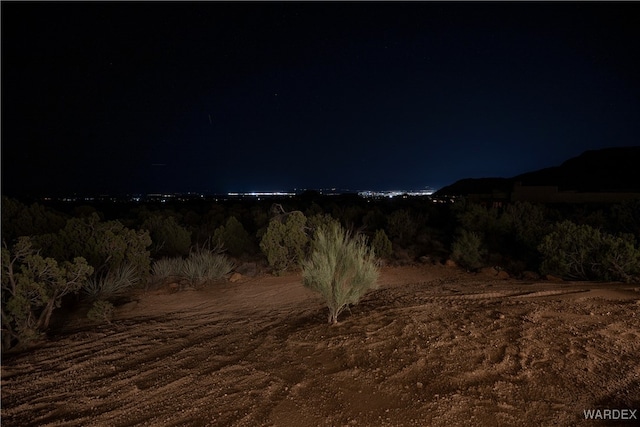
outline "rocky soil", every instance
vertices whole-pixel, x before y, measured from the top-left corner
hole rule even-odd
[[[79,317],[68,322],[45,342],[29,350],[2,354],[2,426],[531,426],[572,426],[635,425],[639,420],[596,421],[584,419],[585,409],[635,409],[640,420],[640,284],[527,282],[489,277],[438,266],[383,268],[378,289],[370,293],[334,326],[327,325],[327,310],[319,296],[302,287],[299,273],[280,277],[262,276],[214,284],[205,289],[170,293],[166,290],[147,292],[117,309],[112,324],[95,324]]]

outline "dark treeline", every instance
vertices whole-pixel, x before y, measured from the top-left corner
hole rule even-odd
[[[309,191],[298,197],[266,200],[252,199],[151,203],[24,202],[6,197],[2,198],[2,302],[3,346],[7,348],[47,329],[52,311],[72,295],[78,295],[91,306],[89,317],[107,320],[114,303],[127,291],[157,285],[198,286],[234,271],[254,275],[261,271],[277,274],[285,270],[296,269],[309,253],[315,230],[336,222],[353,234],[363,234],[382,265],[403,265],[422,263],[457,265],[472,272],[490,266],[514,277],[537,277],[548,275],[574,280],[636,280],[640,274],[640,199],[613,205],[544,205],[519,202],[495,206],[485,206],[460,199],[454,203],[436,203],[428,197],[398,197],[391,199],[365,199],[356,195],[324,196]]]

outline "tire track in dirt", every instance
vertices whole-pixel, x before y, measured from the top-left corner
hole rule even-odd
[[[320,299],[300,286],[298,275],[259,279],[240,285],[222,284],[217,289],[145,296],[133,307],[119,310],[113,324],[101,326],[73,325],[40,348],[2,360],[3,425],[128,426],[303,426],[348,425],[444,426],[457,425],[580,425],[581,410],[600,403],[631,405],[638,390],[639,323],[637,294],[625,292],[610,300],[611,293],[588,293],[584,284],[555,285],[497,281],[483,282],[474,277],[435,278],[432,270],[416,281],[419,271],[413,268],[407,279],[382,275],[382,286],[344,314],[338,326],[326,326],[326,308]]]

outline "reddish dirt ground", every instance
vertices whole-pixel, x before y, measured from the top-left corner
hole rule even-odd
[[[585,420],[584,409],[635,409],[640,420],[640,284],[523,282],[511,279],[498,280],[439,266],[383,268],[378,289],[370,293],[334,326],[327,325],[327,310],[319,296],[304,288],[299,274],[245,278],[237,283],[217,283],[205,289],[173,293],[149,292],[117,309],[112,324],[97,325],[77,318],[40,345],[24,352],[2,355],[2,426],[535,426],[568,426],[635,425],[639,420],[609,422]]]

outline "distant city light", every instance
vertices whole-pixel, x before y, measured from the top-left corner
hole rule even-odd
[[[336,196],[346,194],[356,194],[360,197],[367,198],[382,198],[430,196],[436,191],[429,187],[421,190],[400,190],[378,191],[374,190],[356,191],[331,187],[333,188],[309,189],[296,188],[292,191],[261,191],[239,192],[229,192],[223,195],[219,194],[207,194],[195,192],[179,193],[161,193],[133,194],[117,196],[102,194],[98,196],[75,196],[53,197],[49,196],[43,197],[44,201],[60,200],[66,202],[92,201],[101,202],[158,202],[165,203],[173,201],[184,202],[182,201],[203,200],[208,199],[214,201],[238,198],[254,198],[261,201],[266,198],[293,197],[304,194],[308,191],[314,191],[323,196]]]
[[[294,196],[297,194],[293,192],[283,192],[277,191],[275,192],[249,192],[245,193],[239,192],[231,192],[227,193],[228,196],[235,197],[250,196],[254,197],[285,196]]]
[[[434,189],[423,189],[425,190],[409,191],[394,190],[386,191],[361,191],[357,194],[362,197],[369,198],[381,197],[390,198],[401,196],[429,196],[434,193]]]

